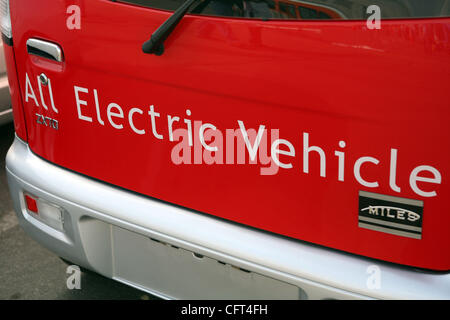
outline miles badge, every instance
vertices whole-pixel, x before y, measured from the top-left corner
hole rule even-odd
[[[388,233],[400,236],[418,239],[422,238],[423,202],[418,200],[409,199],[373,193],[363,191],[359,191],[359,207],[358,226],[362,228]]]

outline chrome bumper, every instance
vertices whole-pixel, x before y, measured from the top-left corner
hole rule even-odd
[[[56,166],[34,155],[23,141],[17,138],[7,154],[6,167],[9,185],[15,208],[21,225],[28,234],[41,244],[67,260],[111,278],[165,298],[187,299],[234,298],[366,299],[370,298],[393,299],[450,299],[450,274],[425,273],[415,270],[336,251],[262,232],[145,197],[96,181]],[[65,209],[64,232],[57,231],[35,219],[27,213],[22,192],[27,192],[57,205]],[[377,285],[370,285],[373,267],[379,271]]]

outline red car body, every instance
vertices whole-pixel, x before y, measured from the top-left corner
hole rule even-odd
[[[450,270],[450,217],[448,213],[450,157],[448,120],[450,116],[450,18],[383,19],[381,29],[370,30],[364,20],[351,21],[259,20],[193,15],[187,15],[166,41],[164,55],[143,54],[141,44],[170,16],[172,12],[103,0],[83,2],[81,28],[73,31],[66,28],[66,1],[35,1],[15,0],[10,3],[14,45],[5,47],[6,62],[17,67],[9,74],[17,134],[36,155],[63,168],[136,193],[222,219],[290,238],[392,263],[438,271]],[[423,201],[422,236],[416,239],[358,227],[358,195],[362,191]],[[65,57],[61,63],[27,53],[27,41],[31,37],[59,44]],[[269,141],[266,151],[251,162],[243,131],[254,129],[249,139],[252,146],[259,129],[265,129],[261,145]],[[219,147],[215,153],[205,149],[200,140],[199,129],[202,124],[210,124],[206,145]],[[40,124],[36,114],[58,121],[58,131]],[[277,157],[284,168],[274,164],[272,142],[279,138]],[[38,76],[43,73],[51,80],[51,87],[41,87]],[[244,147],[245,160],[238,159],[239,145]],[[192,146],[187,143],[187,134],[192,134]]]

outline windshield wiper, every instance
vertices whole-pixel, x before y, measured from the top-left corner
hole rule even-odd
[[[158,55],[162,55],[164,51],[164,42],[171,33],[175,28],[184,16],[192,5],[199,0],[187,0],[152,34],[150,39],[145,42],[142,46],[143,53],[146,53]]]

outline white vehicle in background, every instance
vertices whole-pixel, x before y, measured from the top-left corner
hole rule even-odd
[[[3,43],[1,43],[0,54],[0,125],[2,125],[11,121],[12,121],[12,112],[9,88],[6,70],[6,66],[4,58]]]

